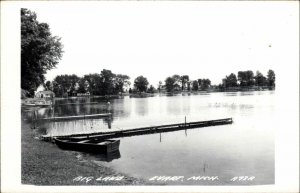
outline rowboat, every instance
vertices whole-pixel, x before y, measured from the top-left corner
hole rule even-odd
[[[112,139],[108,139],[99,141],[99,140],[88,139],[77,141],[73,141],[70,139],[64,139],[54,138],[54,140],[57,146],[62,149],[72,150],[86,152],[98,153],[102,153],[106,154],[112,152],[117,151],[119,150],[120,140]]]

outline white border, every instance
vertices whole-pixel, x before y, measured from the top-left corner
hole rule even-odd
[[[278,94],[278,107],[281,111],[277,118],[282,120],[280,128],[276,133],[276,158],[275,162],[276,168],[276,181],[275,185],[260,186],[149,186],[103,186],[78,186],[74,187],[66,186],[39,186],[21,185],[21,156],[20,109],[20,33],[19,29],[20,21],[20,8],[28,2],[22,2],[2,1],[1,4],[1,191],[4,192],[297,192],[299,191],[299,2],[285,2],[292,4],[295,8],[296,15],[295,32],[298,37],[282,37],[285,38],[295,38],[295,47],[291,49],[287,48],[286,52],[292,52],[294,57],[284,63],[277,72],[277,86],[276,91]],[[146,2],[156,4],[183,3],[185,2]],[[125,2],[111,2],[112,4]],[[231,2],[217,2],[220,3],[233,3]],[[271,4],[277,2],[266,2]],[[190,3],[200,3],[198,2],[187,2]],[[210,2],[200,2],[204,4]],[[138,2],[129,2],[132,3],[140,3]]]

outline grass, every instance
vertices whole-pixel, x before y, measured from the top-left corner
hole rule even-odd
[[[97,165],[91,161],[78,159],[76,156],[79,152],[69,151],[64,151],[60,149],[54,144],[35,139],[35,130],[31,129],[29,124],[22,122],[22,180],[21,178],[22,184],[45,185],[151,185],[144,180],[131,177],[117,172],[110,168]],[[87,183],[84,181],[74,181],[74,179],[79,176],[87,177],[92,176],[96,178],[103,176],[125,176],[121,181],[100,181],[92,180]]]

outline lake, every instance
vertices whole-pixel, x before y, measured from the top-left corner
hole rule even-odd
[[[52,136],[118,130],[166,124],[183,123],[186,117],[187,122],[228,118],[233,118],[233,124],[220,126],[207,127],[164,133],[121,138],[120,149],[116,154],[104,156],[78,152],[78,157],[89,160],[101,165],[107,166],[128,175],[148,180],[156,176],[182,176],[179,180],[153,181],[173,185],[244,185],[273,184],[275,180],[274,143],[275,132],[278,121],[274,118],[276,112],[275,91],[257,91],[253,92],[235,92],[217,93],[183,94],[171,96],[156,95],[148,98],[131,98],[127,96],[121,99],[81,98],[56,99],[54,108],[37,108],[36,112],[39,118],[43,117],[79,115],[111,112],[112,116],[107,118],[45,123],[39,125],[39,129],[33,130],[38,135],[47,135]],[[33,116],[33,112],[22,110],[22,119],[28,119]],[[217,180],[204,180],[198,176],[217,176]],[[248,176],[251,180],[236,181],[234,177]],[[87,102],[92,104],[81,104]]]

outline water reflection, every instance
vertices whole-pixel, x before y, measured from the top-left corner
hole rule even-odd
[[[91,158],[96,161],[108,162],[112,162],[114,160],[121,158],[121,154],[119,150],[116,151],[107,153],[108,154],[101,154],[87,153],[83,153],[81,152],[83,158],[86,159],[91,159]]]
[[[132,106],[132,100],[128,97],[124,97],[124,99],[118,99],[110,101],[111,103],[111,110],[108,112],[112,113],[113,117],[117,118],[119,117],[126,118],[130,116],[132,112],[131,108]]]
[[[98,114],[105,113],[111,113],[112,115],[111,117],[107,117],[103,119],[103,123],[104,123],[110,128],[112,127],[112,123],[114,118],[125,118],[130,116],[131,110],[130,106],[122,100],[118,99],[107,101],[109,100],[100,100],[96,103],[90,104],[83,104],[83,102],[91,102],[91,98],[84,99],[80,97],[77,101],[74,99],[68,99],[64,100],[58,99],[60,105],[56,105],[52,107],[42,108],[31,107],[29,108],[22,108],[21,112],[22,118],[27,121],[32,123],[36,120],[44,118],[53,117],[71,116],[82,115]],[[93,125],[93,120],[91,121],[87,121],[87,124],[90,123]],[[47,123],[42,122],[38,122],[43,126]],[[65,122],[66,126],[71,124],[69,122]],[[52,124],[48,124],[53,130]],[[109,106],[108,103],[112,103]],[[68,103],[70,105],[64,105]],[[144,110],[148,108],[146,106]],[[76,120],[75,123],[79,123]],[[85,126],[86,124],[82,125]]]
[[[239,94],[236,92],[224,92],[224,96],[237,96]]]
[[[109,130],[110,128],[111,130],[113,118],[112,116],[108,116],[110,117],[106,117],[103,119],[103,123],[104,121],[107,125]]]
[[[45,134],[52,136],[66,135],[77,134],[88,133],[101,132],[106,130],[109,129],[109,126],[107,122],[106,122],[102,119],[85,119],[83,120],[64,121],[56,122],[48,122],[41,125],[40,127],[46,127],[47,129],[47,133]]]
[[[231,93],[206,93],[195,95],[185,96],[179,95],[170,97],[166,96],[159,96],[147,98],[132,98],[126,97],[123,99],[112,99],[86,98],[75,99],[57,100],[62,105],[57,105],[51,108],[42,108],[22,109],[22,118],[29,121],[46,117],[54,117],[80,115],[98,114],[103,113],[111,113],[112,117],[103,117],[98,119],[69,121],[63,121],[60,123],[53,123],[39,122],[39,127],[47,127],[47,133],[51,135],[66,135],[72,132],[78,133],[95,132],[101,130],[105,131],[109,129],[116,130],[129,128],[129,129],[146,126],[183,122],[185,115],[189,121],[195,121],[211,119],[224,118],[230,115],[247,115],[255,113],[254,106],[258,107],[263,106],[266,101],[260,104],[258,100],[253,97],[248,99],[246,96],[255,96],[255,91],[242,97],[236,92]],[[84,102],[97,102],[90,104],[81,104]],[[270,96],[267,94],[273,94],[268,92],[265,96]],[[63,104],[73,103],[69,105],[63,105]],[[44,129],[41,133],[45,133]],[[222,96],[229,96],[225,98]],[[264,95],[258,97],[264,97]]]
[[[173,115],[188,115],[190,114],[191,104],[191,97],[187,96],[179,96],[175,98],[168,98],[168,100],[166,102],[166,106],[168,114]]]
[[[212,94],[209,92],[199,92],[201,93],[196,93],[196,95],[206,96],[210,96]]]
[[[22,120],[28,123],[35,123],[36,121],[37,120],[46,117],[53,117],[54,115],[54,109],[49,107],[45,108],[32,108],[28,109],[21,108],[21,114]]]
[[[239,95],[242,96],[251,96],[255,94],[255,92],[239,92]]]
[[[148,108],[149,100],[145,100],[145,98],[134,98],[132,99],[134,104],[135,109],[135,113],[141,116],[146,116],[148,114],[149,106]]]

